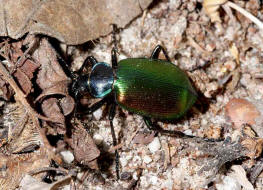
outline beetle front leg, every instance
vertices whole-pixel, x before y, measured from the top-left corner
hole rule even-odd
[[[116,103],[113,103],[111,106],[109,116],[111,131],[113,142],[113,146],[116,146],[117,145],[117,141],[115,133],[113,124],[113,120],[115,116],[116,112]],[[116,171],[117,179],[120,179],[119,172],[119,154],[117,148],[115,151],[115,157]]]
[[[79,71],[77,72],[81,74],[86,66],[87,66],[87,64],[91,63],[92,67],[96,64],[98,63],[96,59],[92,56],[88,56],[85,60],[83,64],[79,70]]]
[[[162,50],[164,54],[167,61],[170,62],[171,62],[171,61],[166,51],[161,45],[157,45],[154,49],[152,53],[150,58],[153,59],[158,59],[160,53]]]
[[[101,100],[95,103],[89,107],[87,108],[85,108],[84,112],[81,113],[86,114],[91,114],[100,108],[107,102],[108,98],[109,97],[106,97]]]

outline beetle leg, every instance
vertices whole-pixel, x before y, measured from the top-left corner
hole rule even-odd
[[[166,51],[161,45],[157,45],[154,49],[152,53],[150,58],[153,59],[158,59],[160,53],[162,50],[164,54],[167,61],[170,62],[171,62],[171,61]]]
[[[184,138],[193,138],[194,136],[187,135],[182,132],[178,131],[166,130],[163,129],[159,126],[153,123],[149,117],[143,117],[145,123],[147,127],[151,130],[153,130],[161,133],[162,134],[166,134],[177,137]]]
[[[85,108],[84,112],[80,113],[83,114],[91,114],[100,108],[107,102],[108,98],[106,97],[104,98],[90,106],[91,107]]]
[[[157,131],[158,132],[162,134],[169,135],[174,137],[185,138],[183,139],[189,138],[193,138],[209,142],[219,142],[225,140],[220,138],[218,139],[214,139],[204,138],[188,135],[184,134],[184,133],[179,131],[165,130],[159,126],[152,123],[151,118],[147,117],[143,117],[145,123],[147,127],[151,130]]]
[[[117,60],[117,50],[114,46],[111,52],[111,56],[112,66],[113,70],[116,70],[118,65]]]
[[[116,24],[112,24],[113,27],[112,38],[114,46],[112,49],[111,53],[112,63],[112,67],[115,71],[117,68],[117,63],[118,65],[117,60],[117,54],[118,50],[117,45],[116,34],[118,31],[117,25]]]
[[[111,106],[109,116],[111,131],[113,142],[113,146],[116,146],[117,145],[117,141],[115,133],[113,124],[113,120],[115,116],[116,112],[116,105],[114,102]],[[119,179],[120,178],[119,173],[119,154],[117,148],[115,151],[115,157],[116,171],[117,179]]]
[[[85,60],[82,66],[81,67],[78,72],[79,73],[81,74],[86,66],[91,63],[92,67],[96,64],[98,63],[96,59],[92,56],[88,56]]]

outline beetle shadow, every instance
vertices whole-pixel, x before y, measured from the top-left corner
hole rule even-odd
[[[99,170],[100,172],[105,174],[105,173],[110,176],[114,177],[112,171],[110,171],[110,167],[113,165],[115,158],[115,154],[104,150],[103,149],[102,147],[98,147],[100,151],[100,155],[97,160],[99,168]]]

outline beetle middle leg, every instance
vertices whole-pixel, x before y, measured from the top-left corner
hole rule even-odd
[[[159,55],[161,51],[164,53],[165,57],[168,62],[172,62],[171,61],[165,49],[161,45],[157,45],[154,49],[152,53],[150,58],[153,59],[158,59]]]
[[[116,112],[116,103],[113,103],[111,106],[109,116],[111,131],[113,142],[113,146],[116,146],[117,145],[117,141],[115,133],[113,124],[113,120],[115,116]],[[120,179],[119,172],[119,154],[117,148],[115,151],[115,157],[116,171],[117,179]]]

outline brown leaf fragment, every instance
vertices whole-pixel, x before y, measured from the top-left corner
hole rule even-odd
[[[56,123],[48,122],[47,123],[52,126],[57,127],[57,132],[60,134],[64,134],[66,133],[66,129],[65,118],[62,112],[59,104],[58,99],[54,98],[49,98],[44,100],[41,106],[42,109],[44,114],[49,118],[56,121]]]
[[[256,134],[249,125],[244,125],[242,130],[243,136],[241,143],[244,148],[246,148],[247,152],[246,151],[246,156],[253,160],[254,159],[258,158],[261,155],[263,147],[263,139],[258,137],[256,137]]]
[[[67,96],[61,100],[61,107],[66,116],[68,114],[74,109],[74,101],[72,98],[68,97],[68,86],[71,81],[65,74],[62,68],[58,62],[56,52],[49,43],[47,39],[42,39],[39,48],[34,52],[33,57],[36,60],[41,64],[40,70],[37,76],[37,83],[42,90],[43,90],[36,100],[37,101],[44,99],[46,96],[53,95],[58,95]],[[67,105],[64,104],[69,104]]]
[[[146,145],[152,142],[154,138],[155,134],[156,133],[152,131],[151,133],[146,133],[140,132],[134,137],[133,142],[136,144],[141,144]]]
[[[83,127],[79,127],[75,129],[72,135],[72,142],[73,142],[72,146],[75,159],[82,164],[90,167],[93,169],[98,169],[97,164],[98,163],[94,163],[95,159],[99,157],[100,153],[99,149],[97,147],[92,138],[88,133]]]
[[[128,0],[124,1],[114,0],[109,1],[107,0],[71,0],[39,1],[41,0],[33,1],[28,0],[18,1],[7,0],[7,1],[0,2],[0,36],[8,36],[16,39],[22,37],[27,31],[31,34],[44,34],[59,39],[59,40],[68,44],[80,44],[93,39],[106,35],[112,31],[111,23],[114,23],[123,28],[126,25],[131,22],[134,18],[140,14],[148,7],[152,0]]]
[[[25,73],[23,73],[19,68],[14,74],[14,76],[17,80],[19,84],[19,85],[25,94],[27,95],[31,92],[32,86],[31,80],[27,77]]]
[[[1,118],[3,125],[3,132],[1,136],[5,135],[5,143],[2,142],[0,145],[0,151],[2,147],[3,149],[4,147],[4,152],[13,153],[31,152],[35,150],[35,148],[40,146],[41,142],[40,137],[37,130],[36,129],[33,124],[32,118],[28,115],[24,107],[18,102],[17,103],[11,104],[11,103],[7,105],[3,111],[4,114]],[[1,146],[6,145],[3,147]],[[0,140],[3,141],[3,139]]]
[[[0,48],[1,56],[2,56],[6,59],[5,61],[9,64],[6,64],[10,66],[7,68],[9,71],[15,78],[18,83],[18,84],[25,94],[27,95],[31,92],[32,88],[31,78],[32,79],[34,75],[34,73],[39,66],[38,64],[37,64],[29,58],[28,51],[32,49],[29,47],[23,52],[22,48],[26,48],[23,45],[23,40],[15,41],[15,42],[7,40],[4,44],[4,46]],[[32,38],[33,42],[34,44],[35,40],[36,39]]]
[[[60,91],[65,93],[65,87],[62,85],[64,81],[65,83],[70,82],[70,79],[67,77],[59,63],[58,63],[56,51],[53,48],[49,43],[47,39],[43,38],[40,42],[40,45],[38,49],[32,55],[35,60],[41,65],[40,70],[38,73],[37,79],[37,83],[42,90],[53,89],[58,88],[58,92],[61,92]],[[62,86],[64,87],[59,87]]]
[[[60,106],[62,110],[64,115],[66,116],[70,114],[74,109],[75,103],[74,99],[70,96],[65,96],[67,97],[62,98],[60,102]]]
[[[6,82],[1,79],[1,75],[0,77],[0,98],[2,98],[7,101],[11,99],[10,98],[14,95],[14,91],[13,90]]]
[[[8,156],[1,154],[0,155],[0,166],[1,170],[0,175],[0,185],[1,189],[15,189],[19,184],[24,175],[31,171],[41,167],[45,167],[49,166],[50,162],[50,160],[48,156],[49,154],[41,148],[40,151],[26,154],[12,154]],[[39,174],[38,178],[41,177]]]

